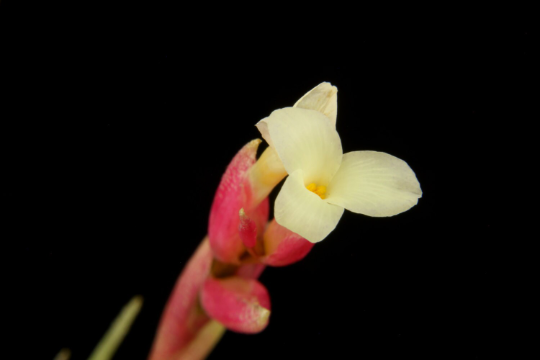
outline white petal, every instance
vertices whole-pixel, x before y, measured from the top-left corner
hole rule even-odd
[[[257,125],[259,129],[265,129],[265,133],[261,130],[262,134],[277,153],[289,175],[301,168],[304,172],[307,183],[314,182],[318,185],[327,185],[340,166],[342,154],[341,140],[329,118],[317,111],[297,108],[285,108],[274,111],[268,118],[264,119]]]
[[[294,106],[299,108],[315,110],[325,114],[328,118],[329,116],[335,127],[337,115],[337,88],[329,83],[327,82],[323,82],[304,95]]]
[[[268,126],[266,120],[269,118],[266,118],[260,121],[255,125],[260,132],[263,138],[269,145],[269,146],[273,148],[273,143],[268,130]]]
[[[304,184],[303,174],[302,170],[297,170],[288,177],[278,195],[275,204],[275,211],[274,211],[276,222],[282,226],[298,234],[313,243],[323,240],[330,232],[334,230],[344,211],[343,207],[330,204],[323,200],[317,195],[307,189]]]
[[[327,201],[345,208],[353,212],[376,217],[384,217],[396,215],[409,209],[417,203],[422,194],[420,185],[414,173],[407,163],[400,159],[386,153],[371,151],[355,151],[343,155],[341,166],[327,189]]]

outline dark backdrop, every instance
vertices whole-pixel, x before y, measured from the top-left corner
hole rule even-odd
[[[209,359],[378,358],[487,358],[505,348],[511,314],[505,296],[517,287],[509,274],[510,254],[500,213],[498,186],[505,176],[499,165],[509,159],[503,148],[510,135],[504,136],[509,120],[528,116],[519,104],[527,96],[522,87],[529,57],[527,28],[487,29],[470,33],[388,26],[381,30],[354,33],[354,55],[306,47],[301,62],[292,61],[296,55],[270,43],[265,55],[251,54],[248,41],[241,56],[223,38],[194,48],[185,33],[167,28],[151,32],[122,26],[100,35],[90,31],[75,35],[55,30],[26,34],[23,51],[9,52],[10,63],[4,65],[3,128],[2,244],[7,283],[4,296],[10,303],[7,316],[12,335],[24,358],[52,358],[63,346],[71,348],[74,360],[86,358],[122,307],[133,295],[140,294],[145,298],[143,309],[118,353],[116,359],[145,359],[164,305],[179,273],[207,230],[208,213],[216,187],[228,162],[245,143],[259,136],[254,124],[277,108],[292,106],[303,94],[324,80],[339,87],[337,128],[345,151],[372,150],[387,152],[406,161],[416,173],[424,193],[417,206],[393,218],[371,218],[346,212],[336,230],[302,261],[286,268],[268,268],[260,278],[270,291],[273,309],[269,327],[259,335],[249,336],[227,332]]]

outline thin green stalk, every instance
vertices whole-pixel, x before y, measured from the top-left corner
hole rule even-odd
[[[111,325],[109,329],[93,351],[88,360],[108,360],[112,358],[121,343],[128,332],[132,324],[139,312],[142,306],[143,300],[141,296],[134,296],[128,304],[124,306],[121,312]]]

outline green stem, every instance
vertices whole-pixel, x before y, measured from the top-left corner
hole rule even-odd
[[[88,360],[108,360],[112,358],[121,343],[127,334],[132,324],[139,312],[142,306],[143,300],[141,296],[136,296],[126,305],[125,305],[106,333],[100,341],[90,356]]]

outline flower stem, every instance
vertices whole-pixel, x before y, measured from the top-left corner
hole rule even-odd
[[[149,360],[158,360],[203,359],[210,352],[221,337],[224,331],[219,323],[214,324],[201,307],[199,297],[200,290],[210,271],[213,259],[212,251],[209,244],[208,237],[205,237],[185,267],[178,279],[164,310],[150,354]]]

